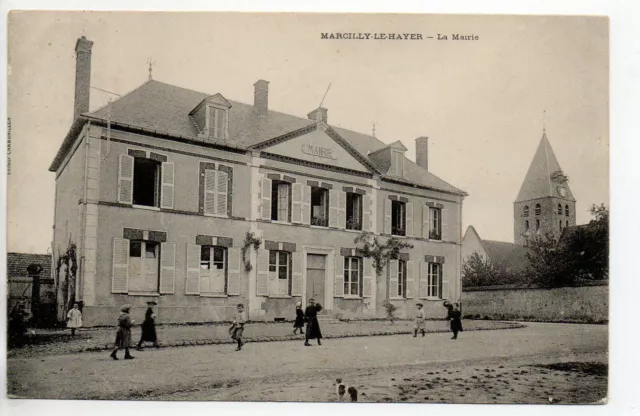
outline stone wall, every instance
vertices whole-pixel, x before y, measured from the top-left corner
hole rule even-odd
[[[465,289],[462,293],[462,315],[482,318],[512,320],[586,322],[608,322],[609,290],[608,285],[604,284],[598,285],[556,288],[508,288],[492,287]]]

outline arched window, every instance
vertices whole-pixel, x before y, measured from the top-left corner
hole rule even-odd
[[[539,233],[540,231],[540,220],[538,219],[536,219],[536,233]]]
[[[568,216],[570,215],[569,206],[567,205],[565,205],[565,215]]]
[[[529,206],[527,205],[526,204],[523,208],[523,215],[524,217],[528,217],[529,215]]]
[[[558,204],[557,211],[558,215],[562,215],[562,205],[560,204]]]
[[[529,221],[527,220],[525,220],[525,231],[527,231],[528,233],[529,229]]]
[[[536,204],[535,207],[535,215],[540,215],[541,213],[541,206],[540,204]]]

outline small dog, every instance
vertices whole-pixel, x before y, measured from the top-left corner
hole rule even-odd
[[[336,393],[339,401],[342,402],[347,392],[352,402],[357,402],[358,392],[355,387],[349,387],[344,383],[343,383],[341,378],[338,378],[334,384],[336,387]]]

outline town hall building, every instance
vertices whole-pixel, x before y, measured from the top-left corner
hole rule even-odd
[[[348,317],[385,317],[385,299],[398,306],[398,317],[412,317],[417,302],[424,303],[429,317],[442,317],[442,299],[460,300],[461,241],[461,209],[465,193],[428,171],[428,138],[416,138],[416,163],[409,160],[401,140],[388,145],[372,136],[329,125],[328,109],[316,107],[305,118],[274,111],[268,107],[270,83],[261,79],[254,83],[254,105],[235,102],[213,87],[212,93],[199,92],[151,80],[106,106],[90,113],[89,102],[92,42],[83,37],[77,40],[75,112],[73,123],[49,169],[56,174],[54,252],[63,252],[71,241],[77,245],[76,299],[82,303],[85,325],[112,325],[122,304],[131,304],[135,320],[141,316],[148,300],[156,301],[159,322],[212,322],[232,319],[237,303],[244,303],[250,320],[269,320],[292,317],[296,302],[316,298],[329,316],[339,314]],[[353,239],[365,231],[384,240],[393,236],[411,244],[378,275]]]

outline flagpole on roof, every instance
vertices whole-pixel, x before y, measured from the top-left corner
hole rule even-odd
[[[102,160],[106,160],[107,156],[109,155],[110,149],[110,141],[111,119],[111,109],[112,97],[109,97],[107,108],[107,127],[106,138],[107,136],[106,145],[106,152]],[[121,97],[121,95],[113,92],[96,87],[90,85],[90,88],[109,94],[114,96]]]

